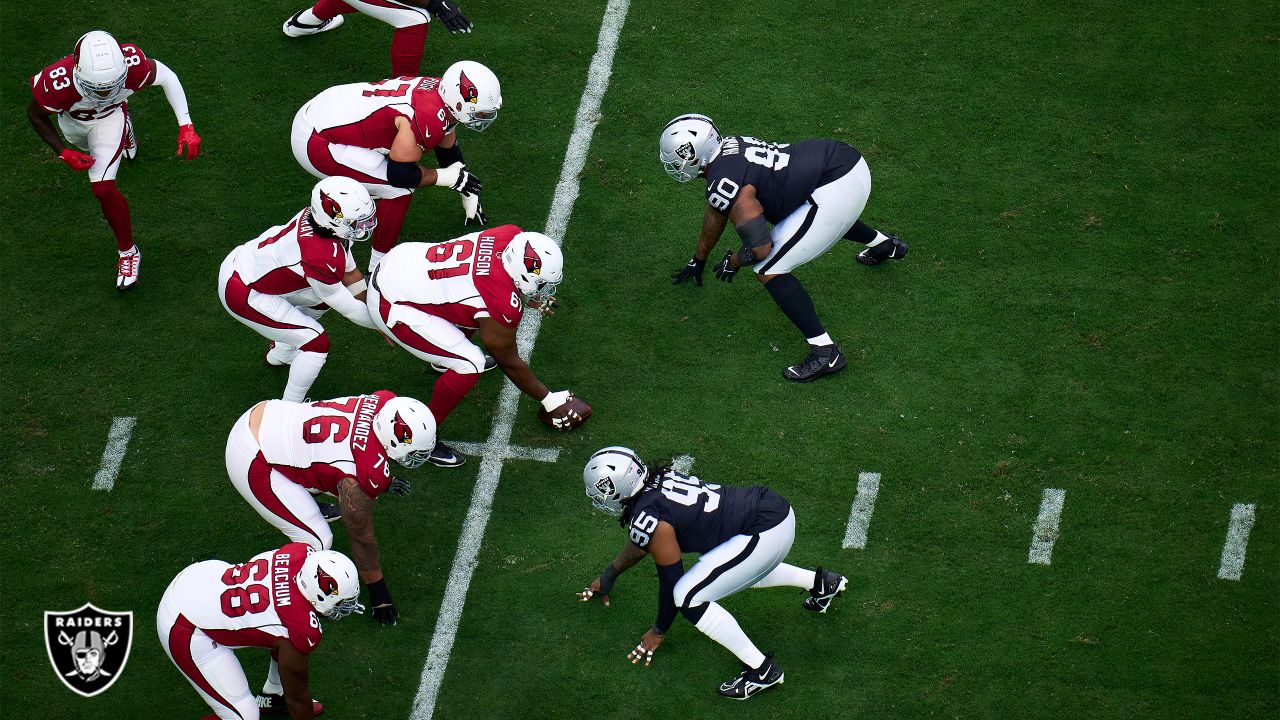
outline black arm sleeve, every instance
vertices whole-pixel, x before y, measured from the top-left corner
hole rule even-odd
[[[456,141],[452,147],[446,148],[438,145],[433,149],[437,162],[437,166],[441,168],[449,167],[455,163],[461,162],[465,164],[459,145]]]
[[[609,595],[616,579],[621,574],[615,567],[611,560],[600,574],[600,589],[598,594],[603,596]]]
[[[750,249],[770,244],[772,241],[768,223],[762,214],[760,216],[735,228],[741,238],[744,246]]]
[[[387,168],[388,183],[395,187],[410,189],[417,188],[422,179],[422,172],[420,167],[412,162],[389,160]]]
[[[669,565],[658,565],[657,570],[660,585],[659,590],[659,605],[657,617],[654,624],[654,630],[659,634],[665,634],[673,622],[677,612],[674,596],[675,586],[683,574],[684,570],[682,561]]]

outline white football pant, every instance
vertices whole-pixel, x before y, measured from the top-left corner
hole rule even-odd
[[[66,142],[76,146],[90,154],[96,162],[86,172],[91,182],[115,180],[123,155],[125,138],[126,116],[123,109],[117,109],[104,117],[84,122],[75,119],[64,113],[57,116],[58,123]]]
[[[871,177],[865,158],[860,158],[857,164],[845,175],[814,190],[810,201],[803,204],[771,229],[772,247],[768,256],[752,268],[760,275],[774,275],[785,274],[830,250],[856,222],[867,202],[871,187]]]
[[[388,156],[371,149],[349,145],[330,143],[316,134],[316,129],[306,116],[311,103],[307,102],[295,115],[291,136],[291,145],[295,158],[306,171],[320,179],[332,176],[348,177],[361,183],[375,200],[411,195],[415,189],[392,186],[388,181]]]
[[[452,322],[405,305],[396,305],[393,310],[390,303],[385,303],[372,281],[367,288],[366,301],[374,323],[384,335],[415,356],[428,362],[439,365],[463,374],[478,374],[483,372],[485,365],[484,353]]]
[[[426,23],[430,21],[430,15],[426,10],[395,0],[380,0],[376,2],[367,2],[363,0],[344,0],[347,4],[361,13],[377,19],[398,29]]]

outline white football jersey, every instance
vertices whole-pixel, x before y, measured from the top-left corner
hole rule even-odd
[[[342,478],[353,477],[363,490],[373,498],[388,490],[391,479],[389,460],[382,444],[373,432],[373,419],[379,408],[396,395],[384,390],[372,394],[305,403],[276,400],[267,401],[258,433],[259,446],[264,460],[276,471],[298,484],[309,489],[335,494]]]
[[[257,237],[233,250],[233,268],[245,285],[261,293],[282,296],[295,306],[314,306],[323,302],[307,281],[309,277],[327,285],[341,283],[344,275],[356,269],[356,264],[347,244],[336,238],[322,237],[314,233],[309,220],[310,208],[295,215],[289,223],[271,228]]]
[[[331,87],[321,93],[304,106],[303,116],[315,132],[331,143],[350,145],[387,153],[397,133],[395,118],[406,117],[411,123],[417,144],[425,150],[436,146],[449,130],[448,114],[437,91],[439,79],[427,77],[415,78],[395,78],[369,83],[355,83]]]

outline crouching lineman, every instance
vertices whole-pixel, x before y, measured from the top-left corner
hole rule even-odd
[[[160,61],[147,57],[135,44],[121,44],[105,31],[90,31],[78,40],[73,54],[65,56],[35,75],[31,80],[32,98],[27,108],[27,118],[41,139],[74,171],[87,171],[91,191],[116,239],[118,249],[117,290],[129,290],[139,280],[140,252],[133,239],[129,205],[115,185],[121,158],[131,160],[136,157],[138,145],[126,102],[134,92],[153,85],[160,85],[179,123],[177,154],[192,159],[198,155],[201,141],[192,123],[184,90],[176,74]],[[56,114],[65,145],[49,117]],[[75,145],[89,154],[66,146]]]
[[[742,240],[741,249],[728,251],[714,269],[717,278],[730,283],[740,268],[749,266],[785,314],[809,342],[810,352],[804,360],[783,370],[785,380],[807,382],[845,368],[845,355],[824,329],[808,293],[791,271],[830,250],[842,237],[866,245],[856,259],[866,266],[904,257],[909,247],[896,237],[879,232],[858,219],[868,200],[872,180],[866,162],[855,148],[834,140],[817,139],[790,144],[771,143],[744,136],[722,137],[713,122],[703,115],[689,114],[676,117],[663,129],[660,139],[660,158],[670,176],[682,183],[702,175],[706,180],[707,207],[693,258],[671,278],[677,284],[692,276],[701,287],[703,270],[728,221],[732,221]]]
[[[331,307],[361,327],[375,328],[364,303],[365,282],[350,251],[351,242],[367,240],[376,226],[375,207],[367,191],[358,182],[337,176],[320,181],[312,191],[311,204],[284,225],[271,228],[258,237],[232,250],[222,264],[219,276],[219,296],[225,308],[237,320],[271,341],[263,358],[269,366],[290,366],[283,400],[302,402],[326,361],[330,346],[329,337],[317,320]]]
[[[648,554],[653,556],[659,579],[659,610],[654,624],[627,657],[634,664],[643,659],[647,667],[679,611],[702,632],[734,653],[742,663],[743,672],[719,685],[720,695],[741,700],[784,680],[784,672],[772,656],[761,653],[730,614],[716,602],[745,588],[785,586],[808,589],[803,608],[825,613],[833,599],[841,594],[848,581],[843,575],[821,568],[810,570],[783,563],[795,536],[795,515],[786,499],[764,486],[739,487],[708,484],[665,466],[650,471],[631,449],[610,446],[594,453],[583,470],[586,493],[596,508],[620,518],[620,524],[629,528],[629,541],[598,578],[577,595],[584,602],[599,594],[606,605],[616,577]],[[702,553],[698,561],[686,572],[683,567],[682,553]]]
[[[295,116],[290,142],[295,157],[305,170],[317,177],[344,176],[361,182],[377,202],[378,227],[373,236],[370,271],[397,242],[415,189],[431,185],[447,187],[461,194],[465,217],[464,225],[475,220],[481,228],[487,223],[478,197],[483,186],[465,165],[455,132],[457,123],[481,132],[495,120],[502,103],[499,81],[489,69],[476,62],[462,61],[452,64],[441,77],[400,77],[375,82],[340,85],[325,90],[302,107]],[[438,168],[417,164],[428,149],[434,152]]]
[[[283,23],[283,33],[290,37],[300,37],[332,30],[342,25],[345,14],[358,13],[374,18],[395,28],[390,49],[392,75],[398,77],[419,75],[421,62],[432,16],[444,23],[451,33],[470,33],[474,25],[455,3],[449,0],[319,0],[314,5],[297,12]]]
[[[429,410],[421,402],[385,391],[304,404],[278,400],[262,401],[243,414],[231,430],[226,447],[226,467],[233,486],[256,512],[291,539],[322,551],[332,548],[333,536],[324,513],[313,496],[322,492],[338,497],[341,520],[346,527],[359,578],[368,586],[372,616],[382,624],[395,624],[399,616],[380,566],[380,548],[374,535],[371,514],[375,500],[386,491],[405,496],[411,489],[407,482],[391,476],[389,459],[411,469],[422,465],[435,443],[436,424]]]
[[[541,312],[553,313],[555,288],[563,277],[563,257],[558,246],[547,236],[509,224],[440,243],[405,243],[393,249],[371,277],[367,301],[375,323],[384,334],[407,351],[444,371],[435,383],[428,405],[439,426],[477,382],[481,373],[493,366],[499,366],[516,387],[543,406],[557,429],[569,430],[586,420],[575,411],[570,391],[550,392],[518,354],[515,334],[526,303]],[[489,357],[468,339],[478,331]]]
[[[188,566],[170,583],[159,604],[156,623],[159,641],[172,661],[215,713],[203,720],[257,720],[262,712],[288,715],[294,720],[306,720],[324,712],[323,705],[312,700],[308,686],[309,658],[323,637],[319,618],[336,619],[365,610],[358,602],[359,584],[356,568],[349,558],[332,550],[318,551],[302,543],[290,543],[277,550],[260,553],[244,564],[233,565],[219,560],[208,560]],[[262,695],[255,698],[233,650],[246,647],[269,648],[272,657]]]

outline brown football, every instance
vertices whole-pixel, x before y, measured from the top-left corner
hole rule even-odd
[[[551,413],[541,407],[538,412],[538,417],[541,422],[551,428],[565,431],[574,429],[585,423],[592,416],[592,409],[590,405],[576,395],[571,395],[569,401]],[[571,416],[567,423],[557,427],[555,421],[556,417],[564,417],[567,415]]]

